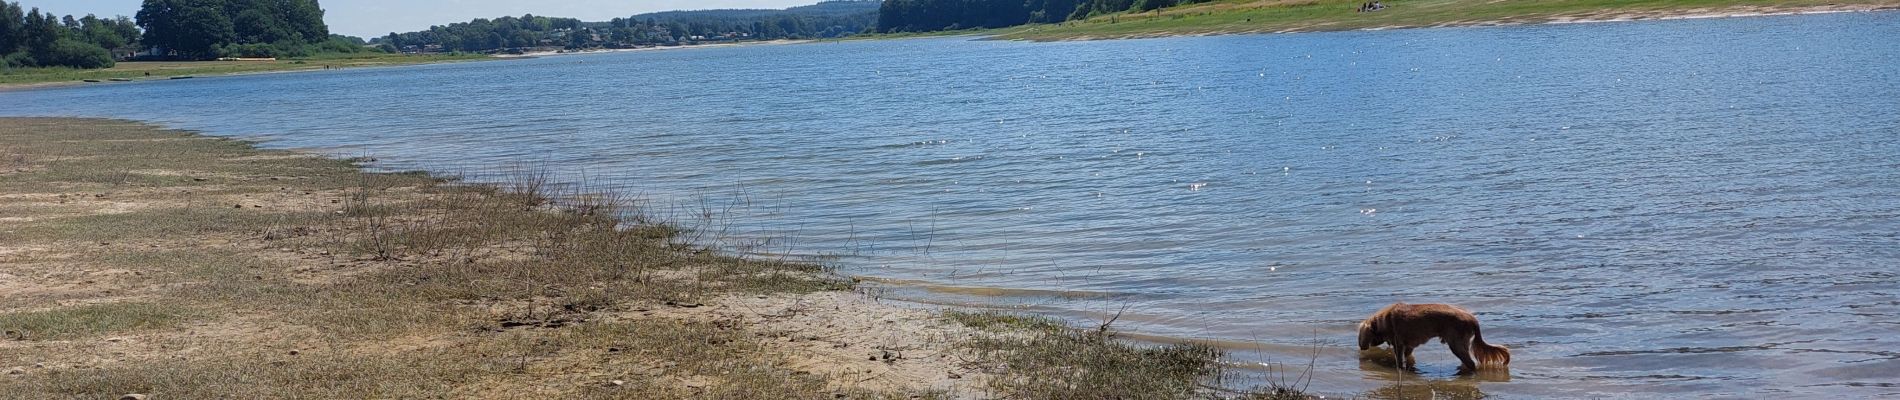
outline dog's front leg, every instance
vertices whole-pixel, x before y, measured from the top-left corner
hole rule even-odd
[[[1394,367],[1402,372],[1409,369],[1407,366],[1410,361],[1411,351],[1403,342],[1389,340],[1388,342],[1391,346],[1391,350],[1394,357]]]

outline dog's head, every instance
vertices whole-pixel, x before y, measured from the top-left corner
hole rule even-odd
[[[1360,350],[1367,350],[1385,343],[1384,336],[1379,326],[1371,319],[1367,320],[1358,325],[1358,341]]]

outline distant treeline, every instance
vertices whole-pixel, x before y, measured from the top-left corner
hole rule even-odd
[[[425,31],[391,34],[371,41],[389,51],[422,52],[486,52],[537,47],[561,47],[569,49],[615,48],[725,41],[828,38],[846,36],[871,30],[876,21],[877,0],[842,0],[780,10],[732,10],[676,11],[636,15],[603,22],[585,22],[570,18],[553,18],[530,15],[484,19],[433,27]]]
[[[116,61],[111,51],[136,48],[141,32],[129,18],[103,19],[90,15],[76,19],[71,15],[59,18],[49,13],[42,13],[36,8],[25,10],[17,3],[0,3],[0,57],[4,57],[3,68],[37,67],[103,68],[113,66]]]
[[[143,44],[161,51],[156,55],[195,59],[222,57],[299,57],[316,53],[357,52],[365,50],[360,40],[331,34],[323,19],[324,13],[317,0],[145,0],[137,15],[138,25],[144,29]]]
[[[979,28],[995,28],[1034,23],[1052,23],[1083,19],[1098,15],[1132,11],[1148,11],[1178,5],[1204,2],[1209,0],[884,0],[880,7],[877,28],[878,32],[917,32]]]

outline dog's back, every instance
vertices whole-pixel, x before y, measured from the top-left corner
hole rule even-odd
[[[1474,316],[1461,308],[1444,304],[1410,304],[1398,303],[1387,308],[1391,311],[1387,316],[1390,326],[1399,326],[1405,329],[1397,329],[1392,332],[1401,336],[1406,343],[1415,346],[1426,342],[1433,338],[1439,338],[1448,343],[1455,338],[1461,339],[1471,335],[1476,329],[1478,322]]]

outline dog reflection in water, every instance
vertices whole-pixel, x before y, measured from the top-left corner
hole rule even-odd
[[[1358,394],[1359,398],[1378,400],[1474,400],[1490,397],[1479,388],[1479,383],[1473,380],[1468,375],[1452,379],[1415,379],[1398,381]],[[1477,373],[1481,375],[1495,371],[1487,369]]]
[[[1391,345],[1394,364],[1408,370],[1415,368],[1416,362],[1412,356],[1413,350],[1435,338],[1446,344],[1461,363],[1458,373],[1464,375],[1476,373],[1481,365],[1509,365],[1510,353],[1505,347],[1487,344],[1482,338],[1478,321],[1470,312],[1446,304],[1414,304],[1396,303],[1379,310],[1358,325],[1358,339],[1360,350],[1365,351],[1383,344]]]

